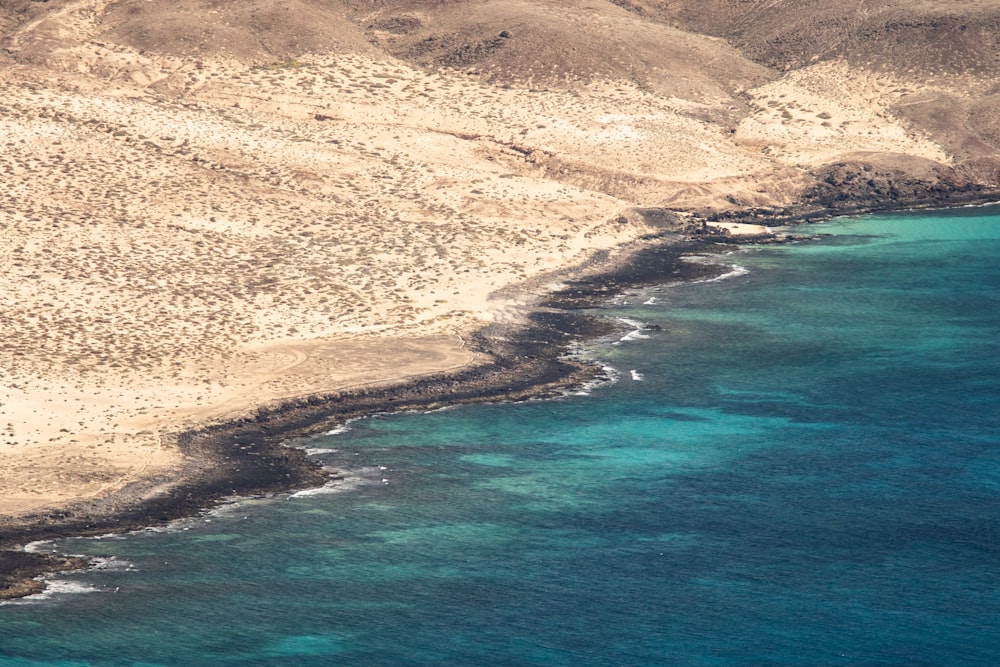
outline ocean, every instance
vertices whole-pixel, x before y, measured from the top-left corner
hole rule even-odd
[[[1000,217],[998,207],[847,218],[793,230],[816,238],[792,244],[758,246],[704,259],[727,265],[723,279],[634,289],[592,312],[620,323],[620,331],[574,351],[606,368],[606,380],[553,399],[371,417],[297,444],[346,475],[336,486],[266,499],[237,500],[201,516],[124,536],[63,540],[34,548],[100,557],[98,569],[53,577],[49,594],[0,605],[0,665],[361,665],[565,665],[990,665],[1000,658]]]

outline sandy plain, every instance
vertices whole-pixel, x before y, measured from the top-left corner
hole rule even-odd
[[[476,67],[426,67],[365,45],[276,57],[147,51],[108,36],[103,21],[109,2],[67,2],[7,32],[0,64],[0,479],[0,517],[17,518],[113,494],[135,479],[178,469],[182,457],[172,438],[187,429],[296,397],[366,384],[379,384],[489,361],[467,345],[471,333],[489,322],[515,322],[541,296],[599,250],[625,253],[644,235],[665,231],[643,208],[667,208],[677,230],[697,213],[792,205],[816,180],[817,169],[841,161],[884,157],[952,169],[958,156],[948,139],[899,114],[900,104],[929,99],[973,100],[990,95],[996,81],[973,71],[949,78],[866,69],[835,58],[783,72],[745,61],[739,80],[721,84],[690,64],[655,81],[559,73],[500,81]],[[682,34],[609,4],[604,14],[570,13],[582,29],[619,30],[651,40]],[[682,33],[692,53],[710,47],[718,58],[743,59],[720,39]],[[730,233],[760,233],[765,227],[725,223]]]
[[[489,295],[505,286],[584,259],[595,249],[612,247],[636,236],[636,225],[610,221],[624,204],[612,197],[530,175],[515,152],[495,142],[456,137],[473,129],[453,107],[454,120],[428,129],[426,124],[450,109],[403,108],[414,119],[389,116],[377,84],[390,75],[411,77],[400,85],[454,89],[444,100],[457,108],[469,85],[462,77],[431,76],[359,58],[352,62],[248,68],[219,63],[186,80],[199,92],[179,104],[128,87],[108,93],[77,89],[76,76],[38,82],[36,73],[7,69],[2,123],[5,227],[2,276],[4,373],[0,413],[3,431],[0,512],[23,513],[113,491],[152,468],[175,465],[177,454],[160,436],[282,398],[454,368],[474,361],[462,337],[485,322],[514,316],[518,303]],[[360,91],[335,105],[322,102],[345,86]],[[303,81],[319,89],[302,95]]]

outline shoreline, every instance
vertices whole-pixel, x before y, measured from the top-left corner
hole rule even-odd
[[[39,575],[87,567],[87,559],[23,551],[24,545],[35,541],[128,532],[192,515],[234,496],[252,497],[320,486],[339,476],[308,459],[304,450],[284,445],[290,439],[318,434],[350,419],[379,413],[434,409],[449,405],[545,398],[592,378],[599,369],[566,357],[567,344],[608,334],[614,325],[581,312],[629,288],[669,281],[690,281],[718,275],[726,270],[723,265],[688,262],[682,258],[720,246],[781,239],[775,233],[737,238],[722,231],[706,232],[710,219],[695,214],[694,221],[702,224],[703,233],[683,236],[670,233],[648,235],[612,263],[607,262],[607,251],[596,252],[586,264],[561,271],[565,286],[542,297],[517,325],[492,324],[475,331],[469,346],[490,359],[453,371],[405,380],[399,383],[315,394],[260,407],[251,414],[214,423],[172,436],[185,459],[179,475],[149,477],[132,483],[108,497],[0,523],[0,600],[21,597],[45,590]],[[805,215],[798,206],[767,216],[772,227],[868,213],[995,204],[999,193],[980,191],[937,206],[898,202],[869,211],[854,206],[828,210],[824,216]],[[751,210],[725,217],[725,221],[761,225],[762,210]],[[604,266],[588,274],[583,267],[597,264]],[[182,481],[161,490],[179,477]]]
[[[44,591],[44,581],[35,581],[41,574],[86,568],[87,560],[25,551],[23,546],[36,541],[129,532],[190,516],[234,496],[251,497],[321,486],[339,476],[308,459],[305,450],[284,445],[288,440],[318,434],[348,420],[378,413],[433,409],[453,405],[552,397],[563,389],[590,380],[600,369],[566,357],[567,344],[608,334],[614,325],[580,312],[630,287],[669,280],[693,280],[720,273],[726,267],[684,261],[682,257],[734,240],[721,233],[684,237],[668,232],[637,240],[638,245],[609,263],[606,251],[597,252],[584,264],[561,271],[563,287],[540,298],[519,324],[490,324],[474,332],[469,346],[489,359],[454,371],[419,377],[388,385],[370,386],[309,395],[259,407],[251,413],[198,427],[171,436],[186,461],[171,480],[159,475],[135,481],[106,498],[75,503],[65,508],[0,521],[0,600],[25,596]],[[179,477],[182,481],[161,490]]]
[[[760,225],[767,221],[770,227],[797,225],[824,221],[834,218],[886,213],[897,213],[973,207],[986,207],[1000,204],[1000,190],[984,186],[974,185],[963,188],[930,188],[925,185],[924,191],[897,200],[891,199],[863,188],[847,191],[843,197],[834,197],[828,193],[812,192],[801,203],[779,208],[764,207],[699,214],[698,218],[707,223],[735,223]]]

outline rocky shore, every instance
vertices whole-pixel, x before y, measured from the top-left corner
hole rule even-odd
[[[893,167],[861,161],[834,163],[817,172],[815,184],[805,192],[796,204],[778,207],[752,207],[718,212],[709,210],[698,217],[708,222],[737,222],[750,224],[785,225],[825,220],[832,217],[912,209],[925,209],[987,204],[1000,201],[1000,190],[964,176],[960,171],[950,168],[930,167],[922,179]]]
[[[602,332],[580,309],[629,286],[710,269],[677,257],[782,225],[875,211],[977,204],[1000,199],[999,8],[992,2],[865,3],[864,7],[808,1],[765,7],[728,0],[517,2],[283,2],[280,11],[226,9],[206,0],[187,3],[16,0],[0,4],[0,133],[8,139],[0,156],[0,370],[0,550],[0,597],[37,591],[36,573],[80,564],[17,551],[35,539],[128,530],[191,514],[231,495],[265,494],[323,484],[332,475],[283,442],[362,413],[544,395],[591,372],[563,354],[566,342]]]
[[[137,481],[106,498],[76,504],[59,511],[0,521],[0,599],[31,595],[45,587],[37,577],[45,573],[86,567],[84,559],[23,552],[24,545],[40,540],[127,532],[189,516],[234,496],[258,496],[324,485],[339,473],[319,467],[300,449],[284,445],[289,439],[317,434],[353,418],[383,412],[435,409],[447,405],[504,400],[524,400],[556,395],[560,390],[592,378],[597,369],[566,356],[567,344],[609,333],[614,325],[587,315],[582,311],[630,287],[658,282],[691,280],[718,274],[718,266],[683,261],[684,255],[708,252],[732,241],[722,234],[704,234],[681,238],[673,233],[646,240],[645,247],[612,268],[581,279],[566,281],[566,287],[548,296],[528,317],[523,326],[489,325],[475,334],[474,346],[491,360],[455,372],[424,377],[394,385],[308,396],[259,408],[248,416],[173,435],[185,461],[179,481],[154,476]],[[602,262],[604,252],[591,261]]]
[[[253,414],[174,435],[186,461],[179,482],[164,492],[158,490],[174,480],[153,477],[139,480],[107,498],[25,518],[0,522],[0,599],[20,597],[44,590],[43,574],[87,567],[86,559],[25,552],[23,546],[39,540],[126,532],[191,516],[229,498],[267,495],[318,486],[338,477],[337,471],[322,469],[300,449],[285,445],[290,439],[318,434],[351,419],[378,413],[435,409],[443,406],[494,401],[515,401],[554,396],[566,388],[592,379],[598,369],[567,356],[568,344],[611,333],[614,324],[586,315],[586,310],[628,289],[656,283],[702,279],[719,274],[720,265],[684,261],[685,256],[718,252],[728,245],[782,241],[788,238],[772,234],[740,239],[706,225],[717,220],[771,226],[816,221],[842,214],[925,208],[944,202],[953,205],[985,204],[1000,200],[1000,191],[966,187],[938,197],[886,202],[874,195],[847,201],[824,210],[809,202],[779,210],[749,210],[737,215],[691,217],[686,236],[673,231],[647,237],[641,249],[607,269],[568,281],[536,306],[522,326],[492,324],[476,332],[472,346],[490,359],[455,372],[422,377],[395,385],[313,395],[258,408]],[[675,216],[665,209],[642,212],[650,220]],[[599,264],[607,253],[599,253],[591,261]]]

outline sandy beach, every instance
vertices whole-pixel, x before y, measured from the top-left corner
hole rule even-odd
[[[870,66],[834,55],[786,70],[751,60],[731,44],[608,3],[598,12],[562,12],[521,2],[487,16],[475,58],[454,44],[451,60],[413,45],[435,26],[470,40],[453,13],[340,11],[325,50],[303,37],[298,46],[246,37],[245,17],[204,9],[225,36],[191,45],[155,30],[165,9],[84,0],[3,15],[0,63],[0,372],[0,527],[22,526],[87,503],[106,503],[141,481],[153,496],[184,482],[192,460],[177,444],[185,433],[246,418],[296,399],[391,385],[493,363],[475,337],[487,327],[522,325],[533,308],[568,281],[601,271],[655,236],[662,242],[707,234],[756,236],[769,233],[769,217],[996,199],[999,149],[988,143],[993,117],[960,131],[919,110],[947,99],[955,114],[978,113],[996,86],[991,72],[970,67],[948,76]],[[537,25],[594,47],[574,55],[546,51],[552,42]],[[269,34],[287,34],[288,27],[275,18]],[[541,68],[532,48],[553,64]]]

